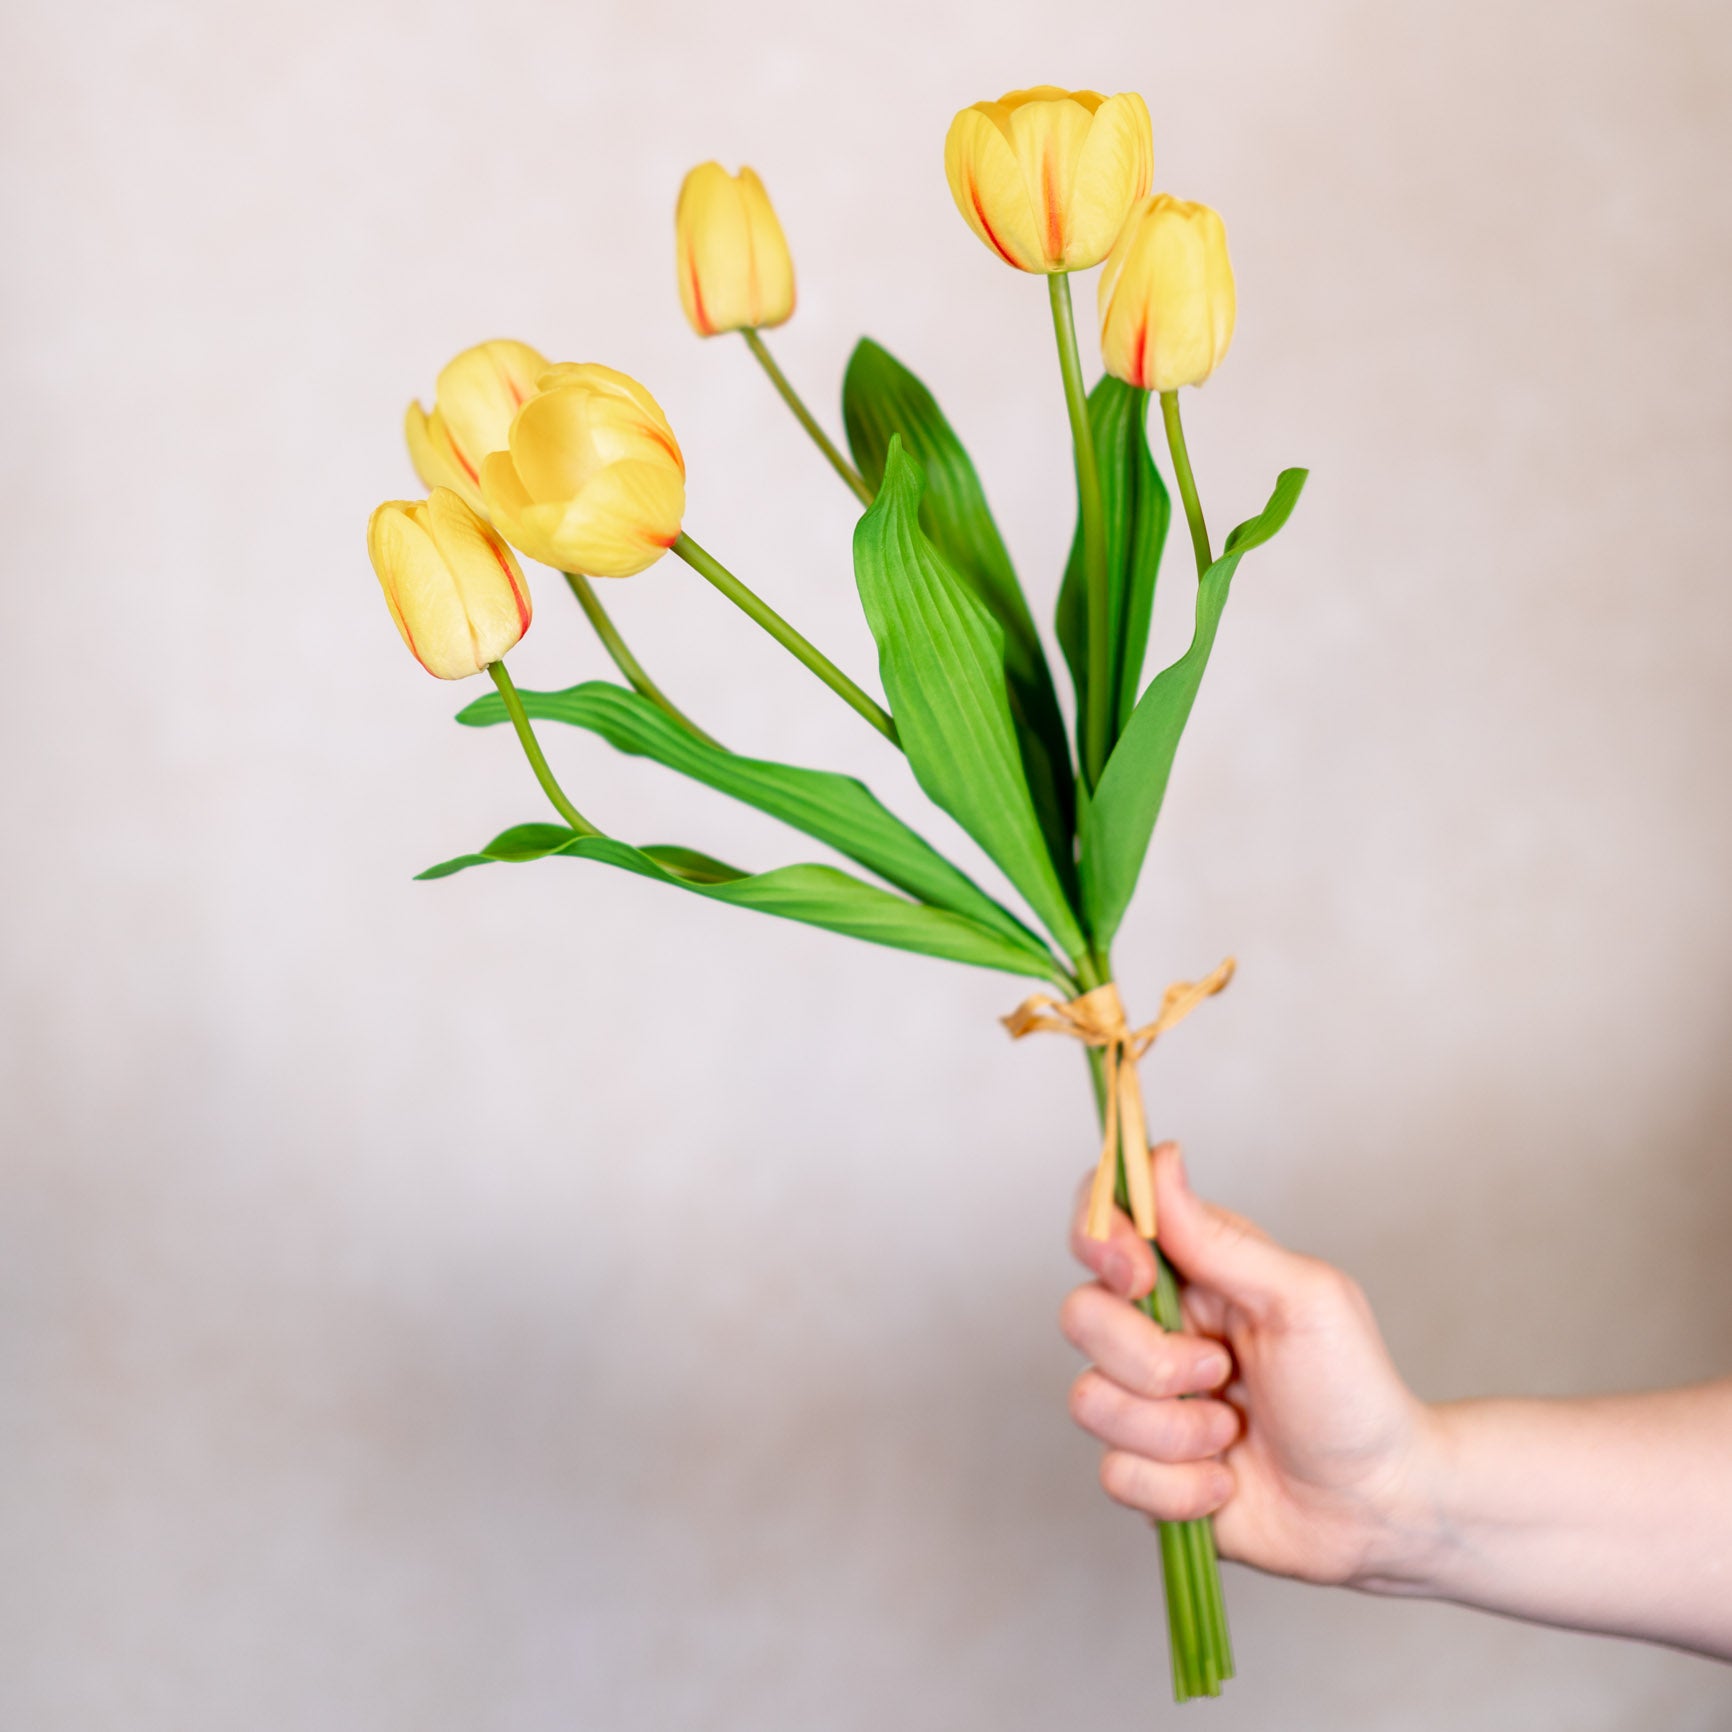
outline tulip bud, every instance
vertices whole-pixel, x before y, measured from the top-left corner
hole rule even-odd
[[[511,421],[506,448],[485,458],[480,484],[488,510],[501,533],[519,550],[551,566],[592,576],[628,577],[650,566],[679,537],[685,503],[685,466],[677,441],[659,405],[636,380],[598,364],[560,364],[543,373],[537,391]]]
[[[785,236],[759,177],[749,166],[733,177],[717,162],[707,162],[693,169],[684,179],[676,209],[676,239],[679,292],[687,320],[700,336],[780,325],[791,316],[795,302],[793,267]]]
[[[511,418],[532,393],[548,364],[540,353],[523,342],[492,339],[461,352],[437,376],[435,409],[429,415],[417,401],[408,407],[405,430],[413,467],[427,488],[443,487],[452,489],[477,511],[484,509],[478,480],[484,457],[504,447]]]
[[[467,677],[498,661],[522,636],[532,619],[529,592],[516,559],[494,530],[449,489],[435,488],[426,501],[388,501],[375,509],[368,526],[368,550],[389,609],[407,647],[428,672],[444,680]]]
[[[1163,393],[1203,382],[1226,355],[1235,324],[1235,289],[1223,222],[1214,209],[1161,194],[1141,201],[1131,214],[1109,258],[1098,287],[1102,355],[1106,370],[1132,386]]]
[[[974,105],[957,113],[946,139],[944,166],[957,209],[982,241],[1007,263],[1025,271],[1049,273],[1086,269],[1107,256],[1133,202],[1149,192],[1153,171],[1152,126],[1143,97],[1130,92],[1106,98],[1092,91],[1069,92],[1045,85]]]

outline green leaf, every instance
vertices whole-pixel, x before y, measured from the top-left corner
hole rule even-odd
[[[809,924],[882,945],[1049,981],[1056,975],[1052,957],[1032,943],[1014,943],[960,915],[913,902],[824,865],[801,864],[750,875],[691,850],[662,845],[638,848],[605,836],[583,836],[554,824],[527,824],[505,831],[480,851],[437,864],[417,876],[430,880],[493,862],[521,863],[557,856],[594,860],[718,901]]]
[[[1158,570],[1171,514],[1170,497],[1147,447],[1146,422],[1150,394],[1107,374],[1089,396],[1089,417],[1101,475],[1108,557],[1109,639],[1115,658],[1110,670],[1108,750],[1122,733],[1135,704],[1148,639]],[[1080,754],[1094,697],[1088,682],[1088,600],[1079,520],[1057,605],[1056,629],[1078,697],[1077,740]]]
[[[1105,769],[1082,822],[1081,876],[1085,917],[1097,948],[1108,948],[1130,902],[1165,795],[1174,758],[1208,662],[1235,571],[1245,553],[1272,538],[1289,519],[1308,472],[1292,468],[1281,473],[1265,510],[1230,533],[1222,553],[1198,583],[1194,637],[1185,654],[1155,677],[1139,701]]]
[[[757,808],[826,843],[917,899],[962,915],[1014,942],[1040,947],[1040,939],[888,809],[859,780],[838,774],[742,757],[695,736],[647,699],[612,682],[597,681],[556,692],[520,692],[528,716],[586,728],[622,752],[643,756]],[[491,692],[459,712],[457,721],[471,727],[508,721],[500,695]]]
[[[923,483],[919,466],[893,434],[878,497],[855,528],[855,574],[866,614],[880,653],[881,675],[908,759],[920,784],[992,856],[1070,957],[1082,954],[1081,928],[1038,820],[1023,766],[1006,680],[1003,627],[920,527],[919,514]]]
[[[843,384],[843,417],[850,449],[864,478],[875,491],[882,485],[891,439],[898,435],[927,478],[919,521],[928,538],[990,611],[1004,633],[1006,674],[1024,772],[1049,846],[1066,884],[1073,884],[1074,782],[1063,716],[1038,632],[971,460],[926,386],[877,343],[863,338],[850,359]]]

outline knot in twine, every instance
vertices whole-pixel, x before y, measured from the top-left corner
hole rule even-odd
[[[1061,1034],[1103,1052],[1105,1097],[1103,1138],[1085,1228],[1091,1239],[1109,1238],[1119,1153],[1122,1146],[1127,1200],[1139,1235],[1151,1241],[1157,1235],[1151,1164],[1143,1099],[1136,1064],[1161,1035],[1177,1025],[1205,1000],[1223,990],[1232,978],[1237,964],[1229,957],[1209,975],[1196,982],[1177,982],[1167,988],[1157,1019],[1134,1031],[1129,1025],[1116,987],[1111,981],[1064,1003],[1044,994],[1034,994],[1001,1020],[1014,1040],[1039,1031]]]

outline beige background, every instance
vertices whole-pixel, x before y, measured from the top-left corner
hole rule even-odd
[[[1408,1374],[1424,1393],[1608,1390],[1724,1371],[1729,1336],[1732,602],[1727,567],[1732,20],[1718,3],[876,5],[30,3],[5,18],[5,581],[5,1188],[0,1200],[0,1725],[21,1732],[955,1731],[1169,1723],[1154,1543],[1095,1490],[1093,1450],[1064,1417],[1062,1219],[1091,1140],[1081,1064],[1057,1043],[1012,1051],[994,1022],[1021,986],[723,910],[602,869],[557,863],[414,886],[413,871],[543,811],[509,739],[448,724],[474,689],[436,686],[400,650],[362,553],[366,511],[413,485],[398,439],[403,404],[460,345],[501,333],[634,370],[662,397],[690,455],[691,527],[862,676],[873,666],[848,574],[849,505],[736,344],[690,337],[671,283],[671,204],[683,169],[711,153],[764,173],[796,248],[802,305],[774,346],[828,417],[849,345],[869,329],[926,375],[972,445],[1042,615],[1071,530],[1064,429],[1041,286],[997,267],[951,211],[938,158],[954,107],[1041,78],[1147,93],[1162,184],[1226,212],[1239,272],[1242,325],[1230,363],[1190,405],[1192,445],[1217,527],[1249,515],[1286,462],[1316,477],[1288,534],[1246,567],[1119,960],[1134,1006],[1234,949],[1242,979],[1148,1066],[1158,1127],[1186,1139],[1199,1183],[1365,1279]],[[1233,1574],[1228,1588],[1245,1678],[1194,1720],[1224,1729],[1705,1728],[1732,1721],[1732,1673],[1687,1657]],[[739,747],[858,769],[911,812],[912,785],[869,732],[673,562],[611,592],[623,628],[675,694]],[[592,741],[553,741],[578,801],[621,832],[768,864],[808,853],[800,840]],[[545,685],[605,671],[566,595],[542,574],[518,678]],[[1182,560],[1157,622],[1163,651],[1183,642]]]

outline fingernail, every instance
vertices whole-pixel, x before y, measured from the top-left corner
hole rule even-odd
[[[1213,1388],[1225,1381],[1231,1369],[1231,1361],[1225,1351],[1216,1349],[1202,1355],[1197,1362],[1196,1373],[1202,1387]]]
[[[1129,1258],[1121,1252],[1114,1251],[1106,1255],[1103,1262],[1103,1278],[1110,1288],[1122,1295],[1128,1294],[1134,1278],[1134,1272]]]

